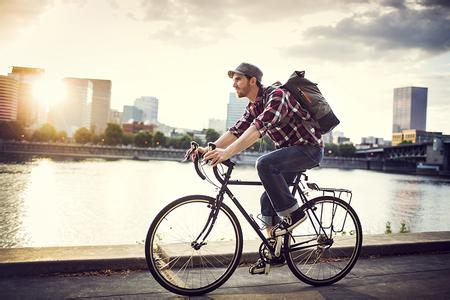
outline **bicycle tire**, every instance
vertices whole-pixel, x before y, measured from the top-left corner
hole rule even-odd
[[[284,249],[288,266],[295,276],[305,283],[315,286],[321,286],[333,284],[346,276],[351,270],[355,264],[360,254],[363,238],[361,224],[357,215],[353,208],[347,203],[341,199],[330,196],[322,196],[310,200],[302,206],[309,217],[306,221],[294,229],[291,235],[286,235],[284,241],[285,245],[289,245]],[[319,221],[325,229],[325,232],[313,230],[314,225],[318,228]],[[314,211],[316,217],[311,213]]]
[[[241,227],[238,220],[233,212],[229,207],[222,203],[216,220],[205,244],[200,249],[195,250],[191,243],[201,232],[211,211],[211,206],[216,200],[211,197],[203,195],[189,195],[173,201],[161,210],[151,224],[147,234],[145,245],[145,252],[148,269],[158,283],[169,291],[186,296],[194,296],[208,293],[216,289],[226,282],[233,273],[238,265],[242,254],[243,240]],[[220,229],[227,230],[221,234]]]

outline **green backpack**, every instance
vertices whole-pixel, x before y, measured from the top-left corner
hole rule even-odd
[[[339,119],[336,117],[328,103],[321,93],[316,83],[310,81],[304,77],[306,71],[295,71],[288,80],[282,87],[289,91],[301,105],[305,109],[309,112],[311,116],[320,128],[322,134],[328,133],[340,123]]]

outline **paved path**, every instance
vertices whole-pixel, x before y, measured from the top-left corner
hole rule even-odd
[[[0,277],[20,275],[32,275],[56,273],[72,273],[107,269],[118,270],[128,269],[133,270],[147,270],[144,254],[144,245],[111,245],[109,246],[52,247],[36,248],[10,248],[0,249]],[[433,232],[419,233],[364,235],[361,255],[365,257],[372,256],[401,255],[421,253],[439,252],[450,251],[450,232]],[[260,255],[256,252],[262,241],[250,240],[245,240],[241,262],[254,262]],[[218,251],[229,252],[233,249],[234,244],[228,245],[221,244]]]
[[[425,298],[440,299],[448,299],[450,292],[450,253],[403,256],[391,256],[367,259],[360,259],[353,270],[346,278],[331,286],[317,288],[309,286],[299,281],[292,275],[287,267],[273,268],[271,273],[267,276],[263,275],[251,276],[245,267],[240,267],[225,285],[204,297],[196,297],[196,299],[336,299],[373,299],[377,298],[388,299],[421,299]],[[0,299],[53,299],[70,298],[93,299],[147,299],[176,298],[177,296],[167,292],[157,284],[153,278],[145,271],[132,271],[107,274],[96,274],[39,276],[0,278]]]

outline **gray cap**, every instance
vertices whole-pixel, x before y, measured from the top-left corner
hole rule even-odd
[[[260,84],[262,79],[263,74],[261,70],[257,67],[254,65],[247,63],[242,63],[234,70],[232,70],[228,71],[228,75],[231,79],[235,73],[248,76],[251,77],[255,77]]]

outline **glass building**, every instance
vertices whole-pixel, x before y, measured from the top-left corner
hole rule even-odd
[[[245,111],[246,107],[249,103],[247,98],[237,98],[236,93],[232,92],[229,95],[229,102],[227,108],[227,116],[226,125],[227,129],[228,129],[234,125],[241,118]]]
[[[106,129],[109,115],[111,98],[111,92],[112,84],[111,80],[95,79],[88,79],[92,82],[93,88],[92,100],[91,111],[91,126],[95,127],[97,133],[103,132]]]
[[[427,95],[427,88],[421,87],[403,87],[403,88],[394,88],[393,115],[393,124],[392,133],[398,133],[408,129],[426,130]]]
[[[123,105],[122,123],[127,123],[135,121],[140,122],[144,121],[143,120],[144,112],[140,109],[135,106],[133,106],[125,105],[124,107]]]
[[[91,122],[91,111],[93,88],[93,84],[89,79],[75,78],[68,78],[64,78],[64,84],[66,91],[65,99],[53,105],[50,109],[48,118],[50,123],[51,123],[59,130],[65,131],[69,136],[73,136],[77,129],[82,127],[86,128],[90,128]]]
[[[10,77],[6,76],[0,75],[0,121],[16,121],[17,117],[17,112],[18,90],[18,82],[14,79]]]
[[[17,80],[18,84],[17,107],[17,121],[26,127],[32,126],[37,124],[39,120],[39,116],[42,115],[42,111],[45,109],[42,105],[36,98],[33,85],[40,80],[45,73],[44,69],[36,68],[13,66],[11,72],[7,75]]]
[[[146,121],[154,123],[158,121],[158,110],[159,100],[155,97],[147,96],[143,96],[141,97],[136,99],[133,105],[143,111],[143,116],[142,121]]]

